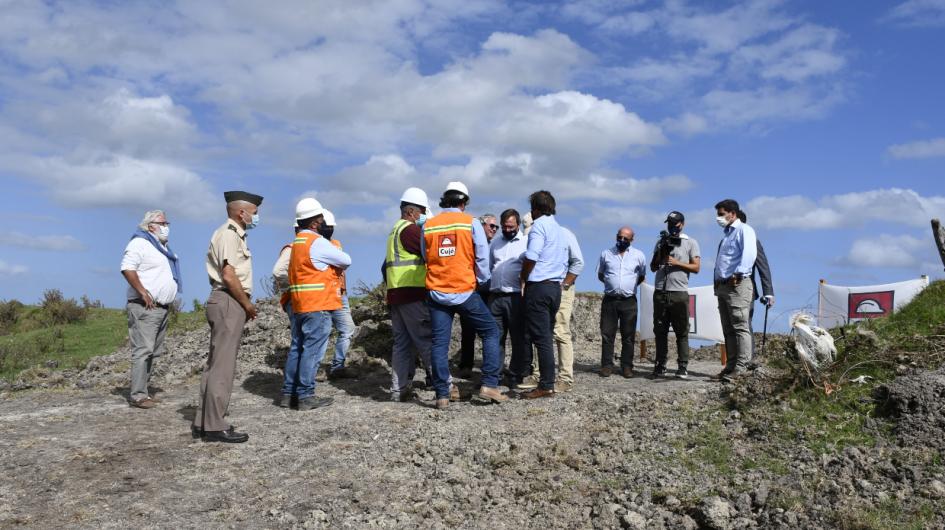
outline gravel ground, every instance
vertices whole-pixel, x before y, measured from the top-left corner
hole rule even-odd
[[[744,391],[768,377],[764,367],[751,374],[748,384],[722,385],[706,380],[720,368],[718,361],[698,360],[690,365],[691,380],[642,378],[653,366],[638,362],[639,378],[600,378],[596,373],[599,345],[586,330],[594,316],[594,299],[583,299],[584,308],[576,316],[576,390],[550,399],[481,406],[466,400],[474,390],[474,381],[461,383],[465,400],[441,412],[432,408],[433,392],[421,391],[413,403],[386,402],[389,377],[382,355],[384,322],[364,321],[351,362],[356,378],[319,383],[317,394],[335,398],[331,407],[303,412],[275,407],[287,334],[275,305],[262,304],[262,317],[247,328],[231,408],[231,421],[251,435],[248,444],[208,444],[191,438],[188,427],[197,401],[197,376],[207,340],[203,330],[175,338],[155,380],[163,403],[151,410],[132,409],[126,403],[127,352],[92,360],[88,368],[78,373],[48,372],[18,384],[27,391],[0,391],[0,526],[120,528],[130,527],[397,528],[875,528],[907,526],[945,529],[945,479],[940,452],[900,434],[897,443],[816,451],[777,435],[763,418],[746,418],[725,406],[732,392]],[[940,378],[923,379],[901,388],[939,388]],[[885,401],[914,399],[914,392],[892,389]],[[890,405],[901,418],[911,417],[908,405]],[[929,400],[920,410],[937,415]]]

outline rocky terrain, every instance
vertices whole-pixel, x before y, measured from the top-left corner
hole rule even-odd
[[[32,370],[0,393],[0,526],[111,528],[139,527],[390,528],[875,528],[894,527],[945,528],[945,467],[942,460],[945,373],[910,370],[876,393],[880,417],[867,419],[848,444],[817,429],[844,429],[843,420],[818,424],[787,413],[793,403],[776,398],[770,407],[752,407],[776,382],[777,368],[764,364],[741,382],[725,386],[707,380],[720,369],[715,348],[704,348],[690,366],[692,380],[649,379],[650,361],[638,361],[638,378],[598,377],[597,297],[580,296],[572,324],[577,358],[575,391],[550,399],[483,406],[465,400],[475,390],[475,380],[461,382],[464,400],[439,413],[432,407],[433,393],[422,389],[413,403],[387,402],[389,327],[382,315],[363,309],[354,311],[360,326],[350,360],[354,378],[319,383],[317,394],[335,397],[333,406],[304,413],[275,407],[288,338],[285,318],[273,302],[260,303],[260,318],[246,326],[231,410],[232,422],[252,436],[244,445],[207,444],[192,439],[188,430],[197,400],[197,377],[207,349],[206,330],[171,337],[168,354],[159,361],[155,381],[162,403],[153,410],[132,409],[126,404],[128,351],[93,359],[82,371]],[[768,345],[775,358],[788,342],[783,338]]]

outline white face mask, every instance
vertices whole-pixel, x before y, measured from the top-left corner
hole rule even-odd
[[[159,228],[157,236],[162,242],[166,242],[169,238],[170,228],[169,226],[160,226],[159,224]]]
[[[722,215],[724,216],[718,216],[716,219],[719,226],[723,228],[727,227],[729,224],[728,219],[727,221],[726,216]]]

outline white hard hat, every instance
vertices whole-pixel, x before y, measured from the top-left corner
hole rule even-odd
[[[467,188],[462,182],[458,181],[449,182],[444,193],[450,191],[457,191],[463,194],[467,197],[469,197],[469,193]]]
[[[429,202],[426,194],[422,189],[415,187],[407,188],[401,197],[401,202],[405,202],[426,208],[429,208]]]
[[[324,213],[326,211],[319,202],[313,198],[304,198],[297,203],[296,210],[296,220],[308,219]]]
[[[330,211],[326,209],[323,214],[324,216],[324,225],[329,226],[335,226],[335,220],[334,215]]]

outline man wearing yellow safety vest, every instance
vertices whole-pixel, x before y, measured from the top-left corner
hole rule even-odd
[[[432,332],[431,362],[437,409],[447,409],[449,402],[450,385],[449,379],[448,352],[454,315],[458,313],[472,325],[483,341],[482,384],[478,397],[482,401],[497,403],[509,400],[498,388],[501,365],[497,326],[494,319],[480,296],[475,293],[478,285],[490,281],[489,252],[485,234],[480,223],[471,216],[464,213],[469,197],[467,187],[462,182],[449,182],[439,204],[443,210],[440,214],[426,221],[423,227],[423,256],[426,262],[426,280]]]
[[[431,380],[430,368],[431,332],[429,310],[426,304],[426,268],[421,257],[422,226],[425,221],[429,206],[426,193],[421,188],[411,187],[402,194],[400,205],[401,217],[395,224],[388,237],[385,261],[382,271],[387,289],[387,302],[390,308],[394,342],[391,361],[392,369],[391,400],[406,401],[412,396],[411,384],[415,375],[416,357],[413,348],[418,352],[427,372],[428,384]],[[450,390],[456,400],[459,396],[458,390],[450,381]]]
[[[332,398],[315,398],[315,373],[325,353],[331,328],[331,311],[341,309],[343,304],[337,284],[337,274],[332,268],[345,269],[351,264],[351,258],[318,233],[318,229],[324,221],[324,210],[319,202],[312,198],[301,199],[296,208],[297,224],[300,230],[293,241],[289,266],[289,294],[293,314],[292,323],[293,329],[291,345],[287,357],[280,406],[289,407],[294,396],[298,399],[298,411],[308,410],[330,404]]]

